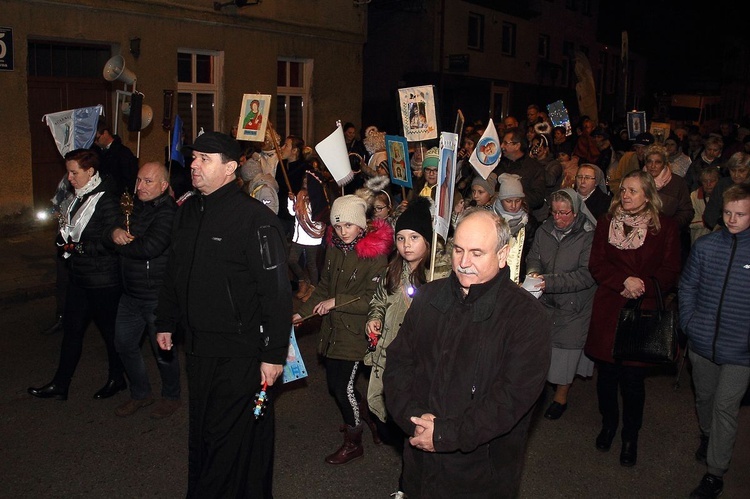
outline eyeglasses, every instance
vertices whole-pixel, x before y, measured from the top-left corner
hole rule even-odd
[[[516,141],[503,141],[502,144],[505,145],[517,144],[520,142]]]
[[[563,217],[568,216],[573,212],[572,210],[562,211],[558,211],[550,210],[550,214],[554,217],[555,216],[559,216]]]
[[[596,177],[594,176],[582,175],[577,175],[574,177],[578,180],[595,180]]]
[[[374,210],[379,212],[380,211],[384,210],[388,208],[388,206],[373,206]]]

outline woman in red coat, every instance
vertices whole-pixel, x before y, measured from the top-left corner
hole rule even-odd
[[[678,227],[670,217],[660,215],[662,205],[653,178],[645,171],[633,171],[626,176],[614,198],[608,214],[603,216],[597,225],[590,257],[589,270],[598,284],[585,351],[587,355],[595,360],[598,369],[597,390],[599,409],[602,416],[602,429],[596,439],[596,448],[602,451],[608,451],[615,436],[619,421],[618,386],[622,397],[622,445],[620,461],[623,466],[632,466],[636,463],[638,433],[642,424],[645,395],[644,376],[648,365],[634,362],[620,362],[613,359],[612,352],[619,313],[628,300],[643,297],[642,308],[656,309],[655,277],[663,293],[669,291],[678,281],[681,261]]]

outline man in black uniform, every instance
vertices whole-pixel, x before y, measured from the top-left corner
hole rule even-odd
[[[161,348],[170,350],[178,321],[184,328],[190,411],[188,498],[271,497],[273,449],[273,411],[270,403],[264,418],[256,420],[253,414],[255,395],[264,383],[271,387],[282,372],[288,349],[292,311],[291,290],[287,275],[286,240],[279,219],[260,202],[244,193],[235,178],[241,151],[238,141],[223,133],[207,132],[198,137],[193,145],[192,184],[200,194],[189,197],[179,208],[175,218],[168,268],[157,309],[157,340]]]

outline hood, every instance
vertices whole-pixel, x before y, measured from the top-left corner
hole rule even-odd
[[[273,189],[274,191],[278,193],[279,189],[278,183],[274,177],[268,173],[261,173],[254,178],[251,185],[251,191],[261,185],[267,185]]]
[[[385,220],[374,219],[368,222],[368,226],[364,236],[355,246],[355,250],[359,258],[376,258],[382,256],[389,256],[393,248],[394,235],[392,226]],[[326,234],[326,242],[329,247],[332,247],[333,226],[329,225]]]

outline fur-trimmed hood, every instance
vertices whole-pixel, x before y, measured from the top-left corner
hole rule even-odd
[[[368,222],[368,226],[364,236],[355,246],[355,251],[359,258],[376,258],[380,256],[389,256],[393,248],[394,235],[392,226],[387,221],[378,219],[373,219]],[[332,239],[333,233],[333,226],[329,225],[326,234],[326,242],[329,247],[333,247]]]

